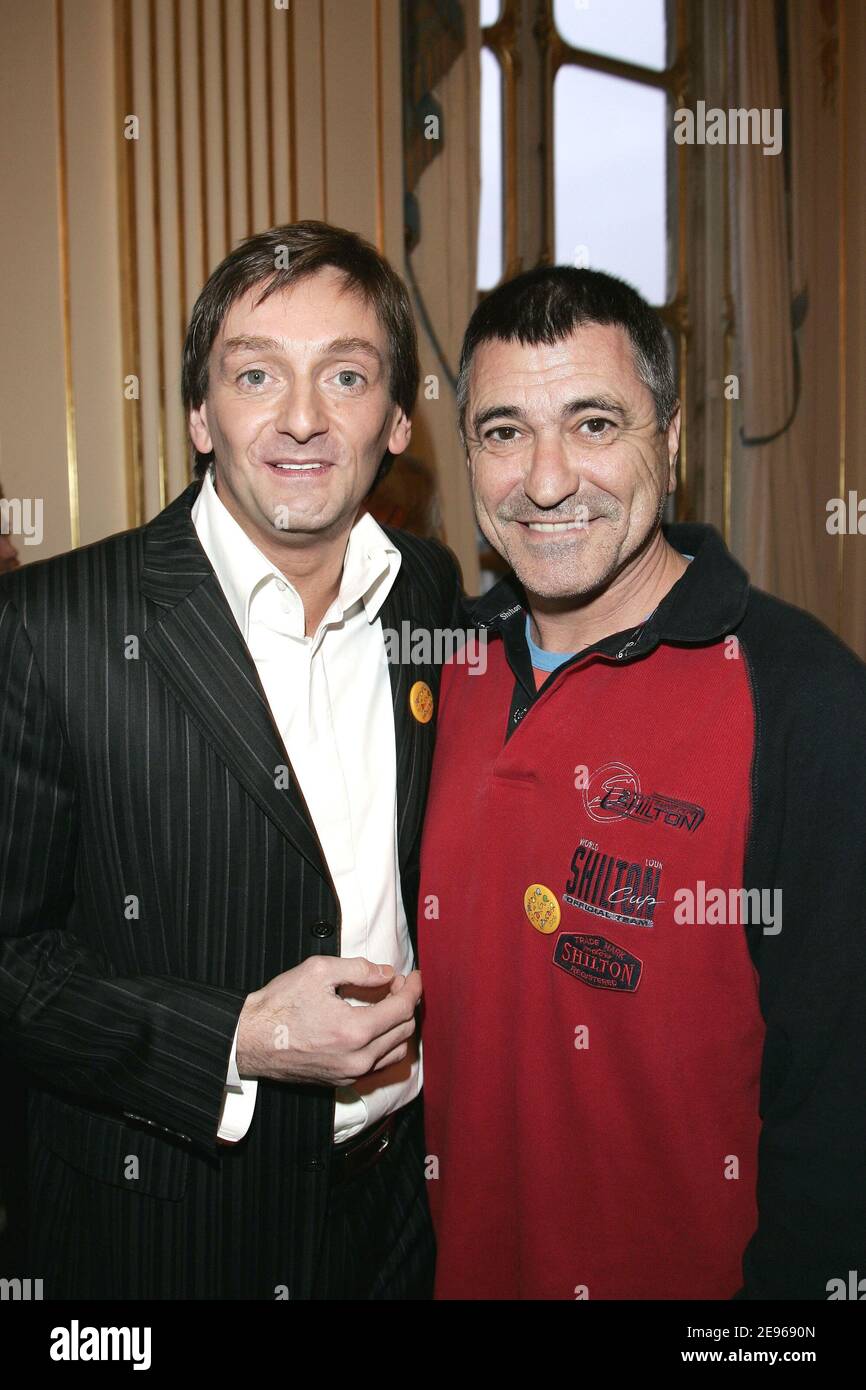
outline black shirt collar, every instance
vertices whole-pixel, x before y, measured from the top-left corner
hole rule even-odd
[[[714,526],[695,523],[673,523],[662,527],[663,534],[674,549],[695,557],[684,573],[662,600],[650,619],[638,629],[640,636],[628,656],[640,655],[660,641],[679,643],[704,643],[719,639],[738,625],[744,613],[748,598],[749,582],[747,574],[730,553]],[[528,607],[525,592],[512,571],[480,598],[463,601],[469,624],[504,634],[509,625],[523,634],[523,615]],[[604,650],[611,644],[621,649],[623,633],[610,635],[591,650]]]

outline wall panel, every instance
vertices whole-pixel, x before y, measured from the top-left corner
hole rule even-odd
[[[18,332],[0,343],[0,474],[9,495],[45,497],[43,544],[21,548],[25,562],[85,543],[149,519],[186,484],[191,466],[179,392],[182,342],[189,313],[206,277],[233,244],[257,229],[303,217],[330,220],[357,230],[403,267],[403,205],[400,0],[221,0],[29,0],[0,0],[4,39],[1,108],[6,196],[1,238],[7,307]],[[446,533],[474,573],[475,539],[446,395],[418,422],[417,452],[437,458]],[[476,191],[470,182],[449,191],[450,256],[459,257],[475,212],[460,212]],[[426,372],[437,370],[423,341]],[[459,325],[447,323],[452,349]]]

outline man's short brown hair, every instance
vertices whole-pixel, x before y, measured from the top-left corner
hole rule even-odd
[[[342,273],[346,288],[359,293],[375,311],[386,336],[388,348],[389,390],[392,401],[409,417],[414,407],[420,375],[416,329],[408,293],[402,280],[376,248],[356,233],[321,222],[309,220],[271,228],[242,242],[212,272],[193,307],[183,349],[182,366],[182,397],[186,417],[203,403],[207,394],[210,350],[233,303],[245,293],[257,286],[263,287],[256,304],[329,266]],[[195,450],[194,476],[203,477],[214,456]],[[392,455],[386,451],[374,480],[374,487],[392,464]]]

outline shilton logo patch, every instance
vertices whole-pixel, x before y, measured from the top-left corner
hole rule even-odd
[[[586,813],[595,821],[605,821],[621,819],[628,814],[620,803],[622,799],[629,802],[641,794],[640,780],[636,771],[626,764],[616,760],[603,765],[591,774],[588,784],[583,791],[583,802]]]
[[[696,804],[655,792],[643,794],[638,773],[629,765],[615,760],[603,765],[592,773],[583,792],[584,809],[590,818],[599,822],[629,818],[644,822],[695,831],[705,819],[705,809]]]
[[[557,939],[553,960],[555,965],[589,986],[601,989],[634,992],[638,987],[644,967],[641,960],[615,943],[601,936],[584,934],[561,934]]]
[[[632,926],[653,928],[654,907],[662,901],[658,897],[662,868],[656,859],[643,865],[600,851],[594,843],[583,840],[575,850],[571,862],[571,873],[562,895],[564,902],[598,917]]]

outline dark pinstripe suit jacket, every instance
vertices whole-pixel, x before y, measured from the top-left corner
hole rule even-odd
[[[340,953],[339,908],[316,834],[293,776],[286,791],[274,782],[287,758],[253,664],[190,518],[199,483],[194,483],[148,525],[15,572],[0,581],[0,1025],[7,1066],[23,1066],[33,1081],[29,1110],[32,1206],[32,1265],[48,1297],[273,1297],[277,1285],[300,1299],[309,1293],[326,1196],[335,1093],[326,1088],[262,1081],[249,1135],[234,1147],[215,1143],[228,1058],[236,1021],[247,993],[310,955]],[[408,691],[418,678],[438,692],[438,671],[431,666],[391,664],[397,756],[399,861],[406,914],[414,940],[420,831],[436,723],[420,724],[409,712]],[[450,553],[436,543],[389,531],[404,559],[381,615],[384,628],[453,626],[459,576]]]

